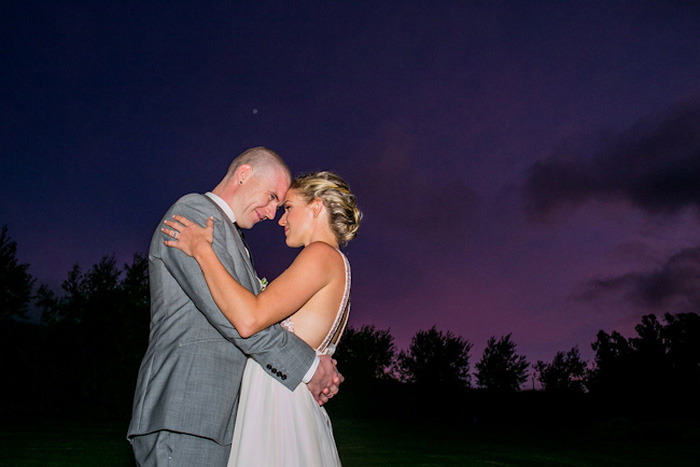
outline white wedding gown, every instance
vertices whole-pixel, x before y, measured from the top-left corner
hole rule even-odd
[[[305,384],[301,384],[292,392],[268,375],[262,367],[252,359],[248,359],[243,375],[239,405],[228,467],[316,467],[341,466],[334,439],[330,420],[325,409],[319,406]],[[332,355],[346,325],[349,312],[350,269],[347,258],[341,253],[345,263],[346,281],[344,295],[333,325],[316,351],[318,355]],[[281,323],[288,331],[293,332],[292,321],[288,318]]]

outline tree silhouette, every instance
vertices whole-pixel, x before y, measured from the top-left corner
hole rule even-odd
[[[118,301],[119,283],[119,277],[121,273],[116,266],[116,259],[112,257],[103,257],[100,262],[92,267],[87,273],[83,274],[78,264],[74,265],[62,285],[64,296],[59,299],[43,285],[38,294],[38,303],[43,307],[42,321],[47,324],[60,324],[70,326],[80,325],[84,323],[89,326],[96,321],[101,321],[106,313],[97,313],[96,310],[107,311],[115,307]]]
[[[558,392],[583,392],[585,389],[585,378],[587,375],[587,362],[581,359],[578,347],[574,346],[569,352],[558,351],[551,363],[539,361],[533,366],[538,374],[537,377],[545,391]]]
[[[700,315],[693,313],[680,313],[675,315],[666,314],[664,318],[667,324],[662,330],[662,337],[667,347],[668,360],[671,367],[672,383],[675,388],[685,388],[688,394],[697,394],[700,390]]]
[[[16,256],[17,246],[16,242],[12,241],[8,234],[7,226],[3,226],[0,235],[0,322],[5,322],[16,318],[25,318],[28,306],[31,296],[32,288],[35,280],[27,271],[29,264],[19,264]]]
[[[434,325],[429,331],[418,331],[413,338],[407,351],[401,351],[397,360],[398,372],[405,381],[412,382],[422,386],[430,385],[441,387],[470,387],[471,383],[470,378],[469,354],[472,344],[448,331],[444,332],[438,331]]]
[[[365,325],[358,329],[348,326],[342,338],[337,351],[334,356],[338,362],[343,375],[352,380],[365,381],[375,379],[382,379],[390,377],[390,369],[394,359],[396,351],[394,339],[389,330],[377,330],[374,325]]]
[[[609,334],[601,330],[597,335],[596,341],[592,345],[595,355],[595,366],[589,377],[588,384],[592,391],[625,391],[634,374],[632,370],[633,352],[634,350],[626,338],[616,331]]]
[[[493,335],[488,341],[481,360],[476,365],[477,372],[476,374],[478,385],[483,388],[500,392],[517,391],[527,379],[527,372],[528,364],[524,356],[516,355],[516,345],[511,339],[510,333],[497,341]]]
[[[636,373],[631,380],[636,381],[638,386],[643,384],[645,392],[654,393],[661,392],[671,379],[672,365],[669,359],[668,350],[668,343],[664,341],[663,332],[664,326],[657,319],[654,314],[642,316],[642,322],[635,327],[638,336],[629,339],[630,346],[634,351],[631,367]]]
[[[592,347],[595,352],[595,367],[589,378],[589,385],[592,391],[615,395],[627,399],[631,393],[643,397],[670,397],[678,401],[680,395],[696,394],[700,387],[700,316],[694,313],[682,313],[676,315],[666,314],[664,318],[666,324],[659,322],[654,314],[643,316],[640,324],[635,327],[638,336],[627,339],[614,330],[610,335],[600,330]]]
[[[84,274],[76,264],[62,285],[65,294],[58,299],[47,287],[40,287],[38,303],[43,310],[42,320],[50,329],[49,340],[53,341],[55,350],[47,356],[47,379],[51,380],[58,402],[79,400],[88,405],[98,406],[109,413],[124,412],[129,407],[139,362],[147,346],[149,313],[148,276],[147,258],[135,254],[131,265],[124,265],[125,277],[120,281],[121,272],[117,267],[115,257],[105,257]]]

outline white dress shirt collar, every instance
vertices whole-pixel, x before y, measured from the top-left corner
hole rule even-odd
[[[216,195],[211,192],[208,192],[204,194],[217,204],[224,212],[229,219],[232,224],[236,222],[235,216],[231,208],[223,199]]]

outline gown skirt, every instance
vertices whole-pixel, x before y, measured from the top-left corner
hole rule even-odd
[[[274,379],[254,360],[248,358],[243,375],[238,410],[228,467],[332,467],[341,465],[334,438],[330,419],[325,409],[319,406],[305,384],[299,384],[295,390],[291,391]],[[347,258],[338,250],[345,263],[346,281],[344,294],[333,324],[322,343],[316,350],[317,355],[332,355],[346,326],[350,308],[350,267]],[[288,332],[294,332],[292,319],[288,318],[280,323]]]
[[[248,359],[242,380],[241,395],[228,467],[258,466],[263,467],[328,467],[341,465],[332,430],[331,422],[325,409],[319,406],[305,384],[300,384],[293,392],[269,376],[261,366],[252,359]]]

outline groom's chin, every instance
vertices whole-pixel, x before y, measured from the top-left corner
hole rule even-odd
[[[254,215],[254,219],[250,218],[245,218],[245,217],[241,219],[241,222],[237,222],[238,226],[242,229],[250,230],[253,226],[259,222],[259,219],[255,216]]]

